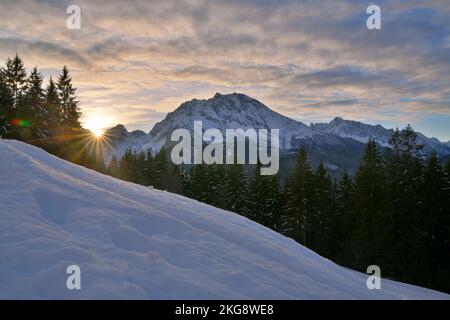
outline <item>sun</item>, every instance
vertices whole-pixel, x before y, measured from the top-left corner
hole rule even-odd
[[[94,128],[90,130],[96,138],[98,138],[102,137],[104,133],[103,130],[102,130],[98,128]]]
[[[105,132],[106,128],[111,127],[112,119],[106,115],[98,113],[91,113],[93,114],[88,114],[85,118],[83,122],[83,127],[87,129],[92,133],[93,137],[98,138],[96,139],[102,138],[105,134]]]

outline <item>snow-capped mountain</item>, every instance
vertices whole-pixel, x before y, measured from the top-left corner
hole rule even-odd
[[[413,299],[450,299],[449,295],[431,290],[383,279],[379,290],[368,290],[366,286],[367,275],[339,266],[291,240],[241,216],[177,195],[122,181],[62,160],[38,148],[16,141],[0,140],[0,299]],[[69,275],[65,272],[70,265],[79,266],[81,290],[68,290],[66,285]]]
[[[344,138],[349,138],[363,143],[367,143],[370,138],[376,140],[380,145],[384,146],[388,146],[388,142],[390,137],[394,130],[391,129],[385,129],[383,126],[379,125],[374,126],[355,121],[349,120],[345,120],[339,117],[335,117],[331,122],[327,123],[323,123],[311,124],[311,128],[318,134],[323,133],[328,133]]]
[[[373,139],[380,145],[384,147],[389,147],[389,140],[394,130],[392,129],[387,129],[380,125],[371,125],[362,123],[357,121],[345,120],[339,117],[335,117],[330,123],[323,123],[311,124],[311,128],[317,133],[329,133],[340,137],[352,139],[366,144],[369,139]],[[417,143],[424,145],[424,152],[428,154],[434,149],[439,155],[445,155],[450,153],[450,149],[448,144],[440,142],[437,138],[429,138],[419,132],[417,134]]]
[[[359,162],[362,151],[369,138],[374,139],[383,147],[387,147],[389,138],[394,130],[378,125],[370,125],[337,117],[329,123],[318,123],[308,126],[301,122],[277,113],[255,99],[239,93],[223,95],[217,93],[213,98],[202,100],[195,99],[181,104],[175,111],[171,112],[147,134],[140,131],[129,132],[122,126],[115,127],[106,133],[113,137],[112,149],[106,157],[107,161],[113,153],[120,157],[128,147],[138,151],[145,151],[149,149],[157,151],[164,145],[168,144],[172,132],[178,128],[182,128],[193,131],[194,121],[202,121],[204,130],[211,128],[216,128],[224,132],[225,128],[234,129],[239,128],[246,129],[250,128],[259,129],[280,129],[280,145],[281,153],[287,154],[297,150],[304,145],[316,161],[323,160],[329,168],[336,168],[344,166],[352,172],[354,164]],[[450,144],[441,142],[435,138],[429,138],[418,132],[418,142],[424,145],[424,152],[428,153],[435,149],[442,156],[450,155]]]
[[[107,130],[105,134],[108,140],[107,148],[105,148],[105,156],[107,161],[111,160],[113,154],[119,157],[123,155],[128,148],[130,148],[133,150],[141,150],[143,146],[148,143],[152,140],[150,135],[141,130],[137,130],[130,132],[122,125],[120,124],[116,126]],[[108,148],[109,145],[112,148]]]
[[[280,148],[285,150],[290,149],[292,145],[292,141],[312,136],[313,132],[307,125],[289,118],[273,111],[259,101],[245,95],[236,93],[227,95],[222,95],[218,93],[213,98],[206,100],[199,100],[195,99],[184,103],[175,110],[167,115],[165,119],[155,125],[149,134],[152,138],[151,142],[143,146],[144,149],[152,148],[154,150],[158,150],[169,139],[172,132],[178,128],[183,128],[189,130],[192,134],[195,121],[201,120],[203,124],[203,129],[216,128],[223,132],[227,129],[235,129],[239,128],[246,129],[252,128],[257,129],[282,129],[282,134],[280,134]]]

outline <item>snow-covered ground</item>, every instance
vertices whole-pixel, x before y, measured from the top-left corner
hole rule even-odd
[[[20,142],[0,140],[0,298],[63,299],[94,298],[183,299],[247,299],[251,298],[264,299],[449,299],[450,295],[383,279],[381,290],[367,290],[366,275],[343,268],[307,249],[291,240],[238,215],[176,195],[121,181],[61,160],[39,149]],[[66,285],[66,267],[74,264],[81,267],[81,290],[67,290]]]

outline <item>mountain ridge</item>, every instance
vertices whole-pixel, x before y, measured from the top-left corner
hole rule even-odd
[[[280,129],[280,152],[285,154],[298,151],[301,146],[309,146],[315,150],[321,149],[324,160],[332,166],[341,166],[333,162],[333,154],[340,151],[336,150],[331,154],[327,154],[327,148],[338,146],[343,150],[347,148],[355,148],[355,142],[363,144],[367,143],[368,139],[374,139],[381,147],[388,147],[388,141],[394,130],[386,128],[379,124],[375,125],[366,124],[358,121],[344,119],[340,117],[336,117],[328,123],[311,123],[309,126],[300,121],[290,118],[271,109],[256,99],[241,93],[224,94],[216,93],[213,97],[206,99],[193,99],[183,103],[173,111],[168,113],[164,119],[160,121],[146,134],[141,131],[127,131],[124,126],[119,125],[106,131],[106,135],[112,138],[113,144],[113,149],[105,158],[110,160],[112,152],[119,157],[129,148],[138,151],[144,151],[151,150],[157,152],[162,146],[170,144],[170,136],[174,129],[183,128],[193,132],[193,122],[199,120],[203,121],[203,129],[216,128],[223,132],[226,128],[233,129],[241,128],[268,129]],[[435,138],[429,138],[419,132],[417,132],[418,142],[424,145],[424,153],[429,154],[434,149],[440,156],[448,156],[450,152],[450,143],[444,143]],[[359,149],[356,155],[360,154]],[[351,161],[356,162],[356,158]]]

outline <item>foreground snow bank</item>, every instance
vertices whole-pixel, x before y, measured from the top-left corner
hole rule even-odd
[[[289,239],[235,214],[176,195],[121,181],[61,160],[37,148],[15,141],[0,140],[0,298],[64,299],[83,298],[214,299],[218,298],[237,299],[257,298],[264,299],[449,299],[449,295],[387,280],[382,281],[382,290],[367,290],[365,275],[340,267]],[[65,269],[72,263],[81,267],[81,290],[67,290]]]

